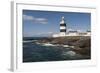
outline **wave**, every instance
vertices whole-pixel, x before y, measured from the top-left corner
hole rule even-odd
[[[41,45],[46,46],[57,46],[49,43],[45,43]]]

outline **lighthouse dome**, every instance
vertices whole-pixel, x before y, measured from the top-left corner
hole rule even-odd
[[[61,20],[60,24],[64,24],[65,23],[64,16],[62,16],[62,20]]]

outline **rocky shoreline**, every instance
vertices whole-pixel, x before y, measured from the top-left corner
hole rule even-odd
[[[51,44],[51,46],[56,45],[62,46],[63,44],[63,47],[69,47],[73,49],[71,50],[78,54],[85,56],[89,56],[90,58],[91,54],[91,46],[90,48],[91,44],[91,40],[90,36],[71,36],[69,37],[64,37],[50,38],[52,37],[42,39],[37,41],[39,43],[45,44],[45,45],[49,45],[50,46]],[[44,43],[48,43],[46,44]],[[52,44],[53,44],[54,45],[52,45]]]

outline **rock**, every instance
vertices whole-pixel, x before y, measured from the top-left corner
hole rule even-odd
[[[74,44],[75,48],[72,50],[79,54],[84,55],[90,56],[91,52],[91,48],[90,45],[91,47],[91,42],[90,38],[82,38],[79,40]]]

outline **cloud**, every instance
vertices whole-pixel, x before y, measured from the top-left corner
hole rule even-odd
[[[37,23],[47,24],[47,19],[45,18],[36,18],[33,20]]]
[[[31,16],[27,15],[23,15],[23,19],[26,20],[34,22],[32,23],[36,23],[47,24],[48,22],[46,21],[49,21],[45,18],[38,18]]]
[[[36,34],[36,32],[32,35],[30,36],[39,37],[51,37],[53,33],[54,32],[37,32]]]
[[[49,35],[53,34],[53,32],[37,32],[36,35]]]
[[[23,15],[23,19],[26,20],[34,20],[34,17],[26,15]]]
[[[67,29],[68,32],[71,31],[83,32],[86,32],[86,30],[80,29]]]

